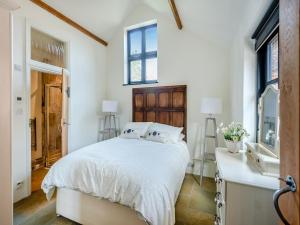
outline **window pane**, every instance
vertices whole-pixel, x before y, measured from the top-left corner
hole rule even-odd
[[[135,32],[131,32],[129,36],[130,40],[130,54],[132,55],[136,54],[140,54],[141,53],[142,37],[142,32],[140,31],[133,31]]]
[[[33,28],[31,30],[31,59],[41,62],[64,68],[66,67],[65,63],[66,59],[66,44],[63,42]]]
[[[131,82],[137,82],[141,81],[141,60],[130,61],[130,66]]]
[[[153,80],[157,80],[157,58],[150,58],[152,59],[147,59],[146,62],[146,80],[149,81]]]
[[[268,74],[267,81],[270,81],[278,78],[279,70],[279,63],[278,40],[278,35],[276,35],[270,42],[268,45],[269,64],[268,69]]]
[[[157,51],[157,27],[155,26],[156,27],[152,27],[145,30],[146,47],[146,52]]]

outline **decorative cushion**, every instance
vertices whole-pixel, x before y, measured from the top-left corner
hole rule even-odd
[[[126,130],[131,129],[136,131],[138,132],[140,137],[144,137],[149,127],[152,123],[153,122],[129,122],[125,125],[124,130]]]
[[[182,132],[183,128],[184,127],[180,127],[180,128],[168,125],[158,123],[154,123],[149,127],[148,132],[151,131],[156,131],[162,133],[169,139],[168,142],[177,143],[179,141],[181,132]]]
[[[130,129],[124,129],[121,134],[120,136],[121,138],[134,139],[140,139],[140,135],[139,134],[136,130]]]
[[[146,140],[157,142],[164,143],[168,143],[169,141],[168,135],[167,133],[154,130],[148,130],[146,136]]]

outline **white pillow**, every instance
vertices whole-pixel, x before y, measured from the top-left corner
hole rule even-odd
[[[138,130],[128,129],[124,129],[121,134],[120,136],[121,138],[134,139],[140,139],[140,135],[139,134],[137,131]]]
[[[147,129],[149,130],[147,131],[145,139],[151,141],[163,143],[168,143],[170,141],[168,133],[164,132],[160,132],[155,130],[151,130]]]
[[[165,133],[170,142],[177,143],[179,141],[181,132],[182,132],[183,128],[184,127],[180,127],[180,128],[168,125],[157,123],[153,123],[149,128],[148,130],[151,131],[156,131],[161,133]]]
[[[149,127],[152,123],[153,122],[129,122],[125,125],[124,130],[133,129],[131,130],[136,130],[139,134],[140,137],[144,137]]]

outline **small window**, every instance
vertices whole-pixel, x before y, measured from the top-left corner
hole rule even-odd
[[[268,85],[273,85],[277,90],[279,87],[279,52],[278,29],[276,32],[272,34],[270,40],[267,41],[258,53],[264,55],[265,55],[265,60],[260,61],[263,65],[265,61],[265,65],[263,68],[260,73],[261,78],[260,76],[261,83],[259,97]]]
[[[66,44],[63,42],[49,35],[37,30],[33,28],[31,28],[31,59],[37,61],[59,67],[66,68]]]
[[[127,31],[127,78],[125,82],[127,84],[138,84],[153,83],[157,82],[157,24],[149,25],[133,29]]]

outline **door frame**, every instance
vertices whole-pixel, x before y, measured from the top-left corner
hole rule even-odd
[[[0,195],[1,202],[0,209],[0,224],[12,224],[13,218],[13,181],[12,174],[13,170],[12,165],[12,102],[12,75],[13,71],[12,54],[12,31],[13,17],[11,12],[19,7],[15,1],[0,0],[0,11],[1,22],[0,31],[1,35],[0,40],[0,49],[1,47],[0,58],[6,60],[0,60],[0,71],[1,75],[0,92],[0,100],[2,104],[0,111],[0,130],[2,131],[0,137],[0,172],[2,185]]]
[[[280,160],[280,176],[285,179],[288,174],[292,176],[297,186],[297,191],[285,193],[281,198],[279,202],[283,215],[291,225],[299,225],[300,223],[299,209],[300,193],[299,188],[300,172],[299,162],[300,164],[300,142],[299,138],[300,128],[300,63],[300,10],[300,0],[280,0],[280,13],[279,46],[280,78]],[[281,182],[281,189],[287,186],[286,182]]]
[[[31,156],[31,129],[29,125],[29,121],[31,113],[31,97],[30,93],[31,87],[31,71],[34,70],[40,72],[49,73],[54,75],[63,76],[63,71],[68,71],[62,68],[58,67],[57,67],[31,60],[31,62],[28,66],[26,74],[26,106],[25,120],[26,130],[26,156],[27,156],[26,160],[26,164],[27,172],[26,170],[27,178],[27,196],[31,196],[31,178],[32,172],[31,165],[32,161]],[[70,102],[69,100],[67,108],[68,107],[70,107]],[[69,146],[69,142],[67,142],[68,147]]]
[[[35,70],[35,71],[54,74],[63,76],[64,73],[68,75],[71,74],[68,69],[70,69],[70,40],[65,40],[52,34],[47,30],[41,27],[33,25],[30,21],[26,20],[26,39],[25,37],[26,42],[25,47],[26,45],[26,64],[25,87],[25,105],[26,109],[25,114],[25,121],[26,143],[26,177],[24,187],[28,190],[25,190],[27,197],[31,195],[31,178],[32,174],[31,163],[31,130],[29,126],[29,121],[31,113],[31,70]],[[66,67],[68,68],[59,67],[45,63],[34,60],[31,59],[31,28],[33,28],[51,36],[65,43],[66,47],[65,53],[66,55]],[[68,108],[71,109],[71,98],[69,98],[68,104]],[[70,138],[68,136],[67,141],[68,148],[70,146],[69,142]],[[69,76],[69,86],[71,83],[71,76]],[[70,119],[70,109],[68,112],[68,116]]]

